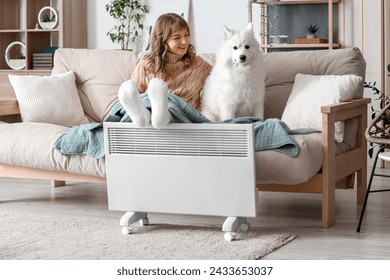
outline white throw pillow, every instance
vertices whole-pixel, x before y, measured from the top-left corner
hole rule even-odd
[[[37,122],[55,124],[69,127],[78,125],[89,122],[85,116],[78,93],[75,82],[74,72],[70,71],[63,74],[48,76],[36,76],[26,75],[22,76],[10,74],[8,76],[15,92],[17,98],[22,119],[25,122]]]
[[[282,121],[286,123],[291,129],[304,128],[310,128],[322,131],[322,121],[321,106],[343,102],[352,100],[359,85],[364,78],[354,75],[316,75],[296,74],[295,81],[293,87],[282,116]],[[335,136],[336,142],[342,143],[344,135],[344,122],[337,122],[335,126]]]

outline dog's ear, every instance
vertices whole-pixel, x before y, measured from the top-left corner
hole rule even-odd
[[[250,22],[246,25],[245,30],[246,31],[253,32],[253,24],[254,23]]]
[[[224,27],[223,38],[226,39],[230,37],[231,37],[231,36],[233,33],[233,31],[225,26]]]

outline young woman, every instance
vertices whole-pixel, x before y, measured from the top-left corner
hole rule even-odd
[[[159,128],[163,127],[171,121],[171,116],[168,110],[168,92],[175,94],[186,101],[196,109],[200,108],[200,93],[204,85],[205,80],[213,67],[196,54],[195,49],[191,42],[190,30],[186,21],[179,15],[172,13],[168,13],[160,16],[157,20],[152,32],[150,40],[150,52],[139,62],[134,71],[130,80],[123,83],[118,92],[119,100],[135,124],[140,127],[145,127],[151,122],[154,127]],[[138,93],[147,92],[152,108],[152,114],[145,106]]]

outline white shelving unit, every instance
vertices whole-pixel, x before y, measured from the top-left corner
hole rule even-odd
[[[13,90],[8,80],[8,74],[27,75],[48,75],[52,72],[50,66],[44,69],[40,69],[34,68],[33,61],[33,53],[42,53],[44,48],[51,47],[83,48],[87,47],[87,22],[86,18],[87,0],[0,0],[0,53],[3,53],[0,57],[0,96],[14,96]],[[45,29],[39,26],[38,19],[39,12],[45,7],[51,7],[56,10],[58,16],[56,25],[51,28]],[[20,69],[17,67],[10,67],[8,60],[21,60],[22,58],[25,62],[25,66]],[[7,48],[14,42],[22,42],[25,47],[14,44],[15,46],[5,55]]]

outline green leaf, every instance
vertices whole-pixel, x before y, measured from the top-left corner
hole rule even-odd
[[[142,32],[140,32],[145,27],[142,23],[145,14],[149,12],[149,6],[142,3],[145,0],[112,0],[107,4],[105,6],[106,10],[110,16],[116,20],[116,23],[111,30],[107,34],[113,42],[121,43],[122,49],[127,49],[129,42],[134,42],[142,37]]]
[[[369,157],[372,158],[373,154],[373,148],[370,148],[368,151]]]

